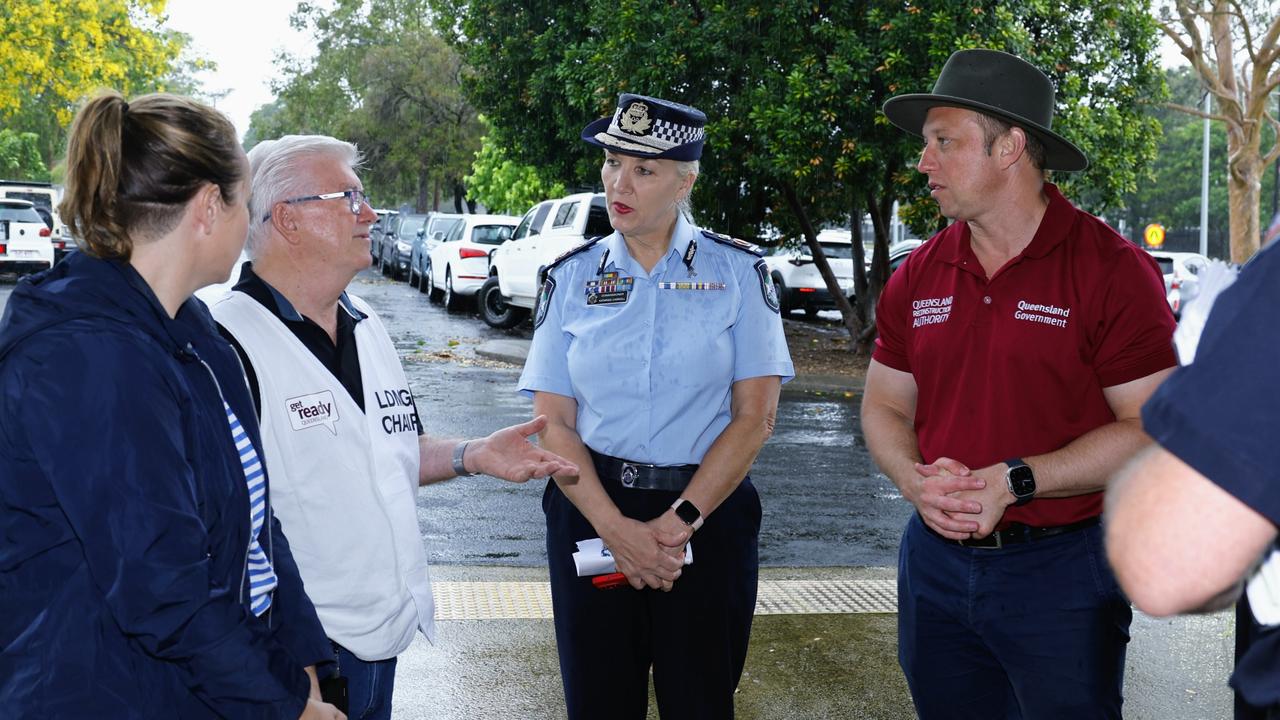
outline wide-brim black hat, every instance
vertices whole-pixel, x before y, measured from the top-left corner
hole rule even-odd
[[[614,152],[638,157],[690,161],[700,159],[704,141],[705,114],[693,107],[656,98],[628,93],[620,95],[615,113],[611,116],[594,121],[583,129],[581,137],[585,142]]]
[[[920,137],[928,111],[937,105],[966,108],[997,117],[1019,126],[1039,139],[1045,148],[1044,170],[1077,171],[1088,168],[1088,159],[1079,148],[1051,130],[1055,96],[1051,80],[1037,68],[1016,56],[996,50],[976,49],[958,51],[950,56],[941,71],[931,93],[899,95],[885,102],[883,112],[894,125]]]

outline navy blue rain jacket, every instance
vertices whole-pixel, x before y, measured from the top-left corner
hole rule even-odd
[[[0,717],[186,718],[190,717],[297,718],[305,704],[310,684],[302,668],[332,655],[277,521],[266,523],[259,539],[280,580],[269,612],[257,618],[248,610],[246,556],[251,528],[246,483],[221,401],[225,397],[261,452],[255,414],[237,357],[216,331],[205,305],[189,299],[172,320],[132,266],[75,253],[58,266],[15,287],[0,321]]]

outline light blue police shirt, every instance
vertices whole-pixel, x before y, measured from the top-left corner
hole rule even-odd
[[[681,216],[675,227],[670,250],[648,274],[628,251],[623,237],[616,232],[550,270],[554,287],[533,340],[518,386],[526,396],[541,390],[577,400],[577,431],[584,443],[599,453],[638,462],[661,465],[698,464],[730,421],[731,386],[735,381],[762,376],[780,376],[784,382],[795,376],[779,314],[768,305],[755,255],[709,239]],[[691,273],[683,260],[691,242],[696,242]],[[626,292],[625,302],[616,302],[619,292]],[[599,265],[607,250],[609,256],[603,269]]]

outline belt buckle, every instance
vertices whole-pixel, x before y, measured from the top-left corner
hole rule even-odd
[[[622,485],[629,488],[634,487],[639,475],[639,470],[633,463],[623,462],[620,478]]]
[[[978,539],[969,539],[957,541],[960,545],[976,549],[1003,549],[1003,536],[1001,531],[993,531],[989,536]],[[994,540],[994,545],[985,544]]]

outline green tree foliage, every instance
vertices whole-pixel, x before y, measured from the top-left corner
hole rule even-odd
[[[14,179],[45,181],[50,180],[50,174],[40,154],[38,138],[34,133],[20,133],[6,128],[0,130],[0,177]]]
[[[705,110],[709,117],[703,173],[695,189],[694,205],[704,225],[745,237],[804,235],[820,268],[825,265],[814,232],[825,225],[846,226],[869,211],[876,231],[872,278],[868,282],[855,259],[857,307],[841,307],[847,328],[864,343],[871,337],[875,301],[886,277],[889,210],[897,199],[918,233],[927,233],[943,223],[912,165],[921,143],[889,125],[878,110],[887,98],[903,92],[927,92],[948,55],[961,48],[990,47],[1018,53],[1046,71],[1059,89],[1056,127],[1091,156],[1091,170],[1063,180],[1064,189],[1096,213],[1117,205],[1154,154],[1158,126],[1144,114],[1143,102],[1159,98],[1164,84],[1154,58],[1156,30],[1145,0],[1086,0],[999,2],[940,0],[871,0],[859,3],[816,3],[809,0],[742,0],[738,2],[655,3],[644,0],[594,0],[573,4],[534,0],[432,0],[443,29],[476,72],[466,87],[478,108],[493,120],[493,136],[519,163],[530,164],[571,185],[594,181],[599,153],[577,140],[582,125],[611,111],[618,91],[630,91],[677,99]],[[829,288],[840,294],[834,278],[825,271]]]
[[[452,195],[459,210],[464,196],[463,178],[469,171],[482,133],[474,110],[459,88],[465,68],[457,54],[441,39],[430,22],[426,0],[339,0],[331,10],[303,1],[290,19],[295,29],[315,35],[319,52],[313,60],[279,56],[282,79],[273,86],[277,100],[253,113],[245,145],[289,133],[324,133],[357,143],[364,154],[366,183],[379,204],[394,205],[409,199],[420,212],[440,203],[441,197]]]
[[[535,167],[518,163],[509,158],[503,147],[497,144],[489,134],[481,139],[481,148],[476,154],[472,167],[472,174],[464,178],[471,197],[484,204],[491,212],[515,215],[521,215],[536,203],[548,198],[563,196],[566,192],[565,184],[557,182],[549,183],[543,180]]]

